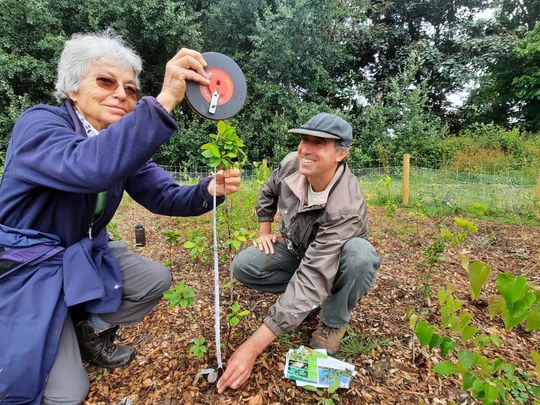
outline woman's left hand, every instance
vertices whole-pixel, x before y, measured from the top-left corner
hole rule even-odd
[[[232,169],[226,170],[221,170],[214,174],[213,178],[209,183],[207,188],[210,195],[214,195],[215,184],[217,184],[216,196],[222,196],[231,194],[236,192],[239,190],[241,181],[240,170],[236,168]]]

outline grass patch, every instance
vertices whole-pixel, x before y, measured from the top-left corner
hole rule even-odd
[[[371,337],[358,334],[348,327],[347,331],[347,335],[342,339],[341,347],[339,352],[347,357],[354,356],[360,354],[366,354],[372,351],[375,347],[386,346],[390,341],[390,339],[378,339]]]

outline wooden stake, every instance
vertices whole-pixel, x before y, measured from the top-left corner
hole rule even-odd
[[[402,195],[402,199],[403,205],[408,205],[409,203],[409,193],[410,187],[409,189],[410,161],[410,155],[408,154],[404,154],[403,157],[403,176]]]

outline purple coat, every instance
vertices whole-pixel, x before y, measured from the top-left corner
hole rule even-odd
[[[151,156],[178,129],[172,118],[153,97],[144,97],[137,104],[136,109],[92,138],[88,138],[69,100],[61,107],[38,105],[24,112],[15,125],[7,152],[4,173],[0,183],[0,250],[12,256],[15,249],[25,250],[27,245],[18,243],[30,234],[47,235],[55,240],[55,244],[67,249],[40,263],[31,262],[3,273],[0,279],[0,330],[8,331],[3,340],[0,361],[0,402],[15,403],[17,386],[24,385],[29,395],[25,401],[40,402],[41,393],[56,354],[60,327],[51,327],[52,313],[63,316],[60,308],[82,303],[87,311],[99,313],[114,312],[119,306],[123,290],[120,269],[107,245],[106,225],[112,219],[125,191],[136,201],[154,213],[175,216],[190,216],[203,214],[212,208],[212,196],[206,191],[210,178],[203,179],[197,186],[179,186],[167,172],[151,161]],[[98,192],[107,191],[106,204],[100,219],[92,224]],[[14,308],[35,321],[17,322],[17,329],[13,329]],[[45,299],[37,306],[28,298],[38,293]],[[35,374],[12,366],[28,367],[34,365],[40,368]],[[50,277],[43,278],[45,268],[57,268]],[[49,361],[36,362],[38,357]],[[12,263],[4,259],[4,266]],[[50,314],[45,321],[42,314]]]

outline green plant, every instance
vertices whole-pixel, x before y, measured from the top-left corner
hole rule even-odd
[[[430,351],[435,348],[439,348],[442,356],[448,356],[461,344],[455,356],[455,360],[445,360],[438,362],[432,370],[439,375],[444,376],[457,374],[461,375],[463,383],[463,389],[469,390],[475,399],[480,399],[485,405],[497,402],[505,404],[509,403],[513,400],[524,404],[530,397],[540,401],[540,386],[535,383],[529,374],[498,358],[491,359],[482,354],[482,348],[489,345],[497,347],[501,346],[502,342],[499,336],[480,333],[478,328],[472,324],[472,314],[461,310],[462,301],[454,297],[455,286],[450,286],[445,290],[439,291],[440,321],[442,331],[447,331],[451,336],[446,336],[427,321],[416,319],[416,315],[412,315],[410,321],[420,345],[428,346]],[[458,335],[459,343],[455,342],[451,335]],[[473,347],[469,351],[464,347]]]
[[[242,308],[239,302],[235,301],[229,308],[226,318],[227,324],[228,326],[226,342],[226,347],[228,350],[231,336],[233,328],[234,328],[251,312]],[[231,297],[232,300],[232,294]]]
[[[424,255],[425,259],[418,264],[420,268],[425,269],[421,275],[422,285],[421,283],[420,289],[424,297],[428,297],[432,296],[433,276],[441,271],[441,263],[446,261],[448,259],[443,254],[446,246],[443,240],[439,238],[424,250]]]
[[[217,126],[218,134],[210,134],[210,138],[214,139],[214,141],[201,146],[203,156],[207,159],[207,163],[210,167],[217,168],[221,168],[226,170],[236,166],[238,162],[241,164],[246,160],[247,156],[243,150],[244,144],[239,138],[234,127],[224,121],[218,121]]]
[[[347,330],[347,334],[342,340],[340,351],[342,353],[346,356],[355,356],[359,354],[365,354],[369,353],[373,349],[380,346],[386,346],[390,340],[386,339],[375,339],[368,336],[363,336],[356,333],[352,329],[348,328]]]
[[[392,218],[394,218],[397,212],[398,207],[392,197],[391,188],[393,180],[391,176],[387,175],[378,181],[379,188],[383,188],[386,190],[386,194],[383,199],[385,208],[385,216]]]
[[[172,250],[173,246],[177,245],[179,242],[181,234],[180,231],[176,230],[169,229],[165,229],[161,231],[161,233],[164,238],[165,243],[169,246],[169,259],[168,259],[171,266],[172,266]]]
[[[184,281],[182,280],[173,288],[169,290],[164,292],[164,296],[169,303],[172,308],[179,306],[183,308],[187,308],[192,305],[194,301],[196,296],[194,291],[190,288],[186,286]]]
[[[199,178],[197,177],[191,177],[187,169],[188,168],[184,168],[182,172],[182,177],[185,182],[190,185],[193,185],[198,183],[199,182]]]
[[[320,398],[322,398],[324,405],[332,405],[338,402],[340,398],[337,392],[340,385],[340,378],[341,377],[337,376],[326,390],[320,389],[312,385],[306,385],[302,387],[306,390],[314,393]]]
[[[510,363],[498,358],[491,359],[484,355],[483,348],[487,346],[501,347],[502,341],[498,335],[481,333],[478,327],[473,324],[473,316],[470,312],[462,310],[463,302],[453,296],[456,286],[451,285],[438,292],[438,298],[440,318],[440,329],[413,313],[410,317],[410,326],[421,345],[428,347],[430,351],[438,347],[442,356],[449,356],[457,349],[454,360],[442,360],[433,367],[433,371],[439,375],[444,376],[457,374],[462,376],[463,389],[470,391],[472,396],[486,404],[499,403],[508,404],[513,402],[525,403],[530,399],[540,402],[540,385],[527,373]],[[497,276],[497,290],[501,294],[490,298],[488,307],[491,318],[500,314],[507,329],[518,326],[524,321],[526,330],[540,330],[540,291],[536,291],[527,281],[526,277],[505,273]],[[491,267],[484,263],[476,261],[470,263],[466,256],[461,261],[461,265],[468,273],[472,301],[477,299],[491,272]],[[472,232],[478,231],[475,225],[467,221],[455,221],[460,228]],[[466,236],[453,234],[448,240],[460,244]],[[531,356],[539,369],[540,357],[536,352],[532,352]]]
[[[192,338],[193,345],[189,348],[189,353],[195,356],[196,357],[201,358],[205,356],[207,352],[206,339],[204,338],[194,338],[193,340]]]
[[[197,235],[190,241],[186,241],[182,246],[190,251],[190,258],[193,260],[200,259],[204,261],[207,257],[207,239],[205,236]]]
[[[238,325],[244,317],[248,315],[250,312],[249,310],[245,310],[241,308],[239,301],[238,303],[237,301],[232,304],[226,317],[226,319],[228,323],[231,327],[234,327]]]
[[[265,183],[270,174],[270,170],[267,166],[267,165],[262,162],[254,162],[252,163],[253,167],[253,174],[256,180],[257,184],[262,185]]]
[[[497,286],[500,296],[495,296],[490,298],[488,307],[489,313],[492,318],[499,314],[502,318],[506,329],[510,329],[519,325],[526,321],[525,330],[536,330],[540,329],[540,290],[536,290],[527,282],[527,278],[522,275],[518,276],[508,273],[504,273],[497,276]]]
[[[251,234],[246,228],[241,227],[237,230],[232,232],[232,233],[231,237],[224,243],[231,249],[237,251],[241,248],[243,244],[247,241]]]

